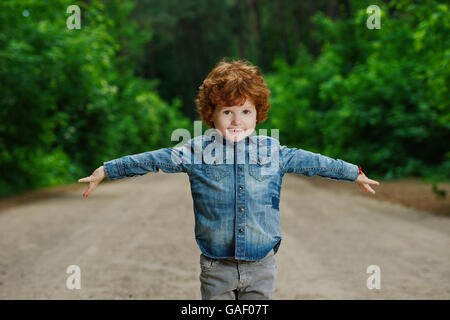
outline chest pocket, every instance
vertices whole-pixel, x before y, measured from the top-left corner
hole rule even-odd
[[[205,164],[204,167],[204,171],[206,175],[207,176],[212,179],[219,181],[229,175],[231,171],[230,166],[231,165],[221,164]]]
[[[249,174],[254,178],[259,181],[263,181],[269,178],[275,174],[275,172],[274,168],[271,168],[271,163],[269,162],[264,164],[258,159],[257,163],[255,164],[249,164]]]

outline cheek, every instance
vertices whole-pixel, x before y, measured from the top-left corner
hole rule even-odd
[[[254,114],[246,119],[248,120],[246,121],[248,125],[254,125],[252,126],[256,125],[256,119],[257,119],[255,115]]]
[[[225,128],[229,126],[229,122],[227,118],[225,117],[219,117],[221,116],[217,117],[216,118],[215,124],[216,128]]]
[[[225,116],[222,116],[218,117],[219,124],[220,122],[222,125],[226,125],[229,121],[229,119]]]

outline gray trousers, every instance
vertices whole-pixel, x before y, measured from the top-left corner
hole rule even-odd
[[[256,300],[273,299],[275,288],[275,283],[277,272],[277,268],[273,248],[265,257],[257,261],[242,261],[231,258],[216,259],[210,258],[202,254],[200,256],[200,261],[201,271],[200,276],[201,288],[201,295],[203,300],[211,300],[215,299],[226,300]]]

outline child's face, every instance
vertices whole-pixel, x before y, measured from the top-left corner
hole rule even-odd
[[[257,111],[251,100],[247,99],[242,106],[234,106],[220,107],[216,108],[213,114],[213,120],[215,128],[227,139],[234,142],[239,141],[252,134],[255,128],[256,124]]]

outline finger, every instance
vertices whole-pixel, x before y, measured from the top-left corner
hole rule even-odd
[[[87,190],[84,194],[84,195],[86,198],[90,196],[96,187],[97,184],[92,182],[91,182]]]
[[[381,184],[377,181],[370,179],[365,176],[364,176],[362,180],[362,182],[368,184],[378,185]]]
[[[83,194],[83,197],[87,197],[88,192],[89,188],[89,186]]]
[[[96,186],[96,184],[91,182],[87,191],[86,192],[86,197],[89,197],[92,193],[94,190]]]
[[[92,176],[87,177],[83,178],[82,178],[78,180],[79,183],[86,182],[91,182],[92,180]]]
[[[367,191],[373,194],[375,194],[375,191],[367,184],[365,184],[365,187]]]
[[[364,184],[358,184],[361,189],[362,190],[366,192],[367,192],[366,188],[362,185]]]

